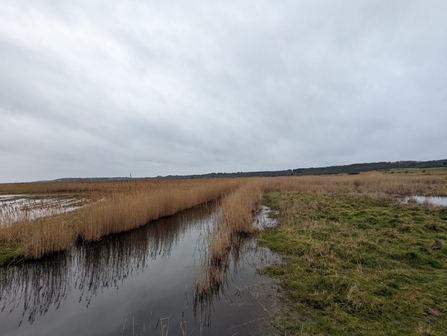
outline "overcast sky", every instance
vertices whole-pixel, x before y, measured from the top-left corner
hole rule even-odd
[[[41,1],[1,1],[0,6],[0,182],[27,181],[66,177],[135,176],[273,170],[379,161],[444,159],[447,155],[447,1],[302,0],[288,1]]]

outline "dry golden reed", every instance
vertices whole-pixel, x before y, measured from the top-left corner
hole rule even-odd
[[[107,235],[130,230],[141,226],[152,220],[171,215],[181,211],[218,198],[229,193],[237,187],[243,180],[224,179],[220,180],[196,179],[198,180],[166,181],[140,181],[109,183],[94,183],[95,187],[82,195],[92,200],[90,204],[72,213],[42,218],[32,221],[23,221],[0,230],[0,244],[13,245],[17,244],[21,246],[18,253],[26,258],[38,258],[48,253],[66,249],[74,245],[78,240],[91,241],[98,240]],[[77,192],[84,189],[85,183],[78,187],[74,184],[69,184],[69,188],[60,187],[57,189],[71,192]],[[37,188],[27,188],[30,192],[44,189],[39,183]],[[49,189],[54,190],[52,182]]]
[[[204,268],[195,281],[196,296],[201,297],[216,292],[221,284],[224,282],[226,271],[228,267],[230,250],[233,245],[239,243],[239,235],[246,235],[254,233],[256,229],[253,223],[253,217],[262,198],[262,191],[260,187],[260,179],[253,179],[240,187],[232,193],[224,197],[221,202],[222,214],[219,224],[211,233],[208,246],[208,259]]]
[[[212,259],[219,260],[222,254],[222,250],[229,249],[229,245],[234,235],[249,234],[255,232],[255,228],[253,224],[253,219],[254,213],[258,205],[262,198],[262,192],[259,184],[259,180],[253,180],[237,189],[237,190],[223,198],[221,206],[222,210],[222,217],[216,232],[213,235],[210,245],[210,255]]]

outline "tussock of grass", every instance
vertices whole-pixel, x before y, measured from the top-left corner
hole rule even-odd
[[[289,306],[274,322],[282,334],[331,335],[447,335],[447,223],[445,209],[426,206],[404,205],[393,200],[346,194],[321,194],[305,192],[273,192],[265,195],[264,203],[279,211],[280,226],[261,233],[260,238],[268,247],[284,256],[284,263],[267,269],[268,274],[279,279],[284,291],[283,295]]]

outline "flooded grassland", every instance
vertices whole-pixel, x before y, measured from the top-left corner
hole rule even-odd
[[[85,198],[68,195],[58,195],[54,196],[48,195],[30,195],[21,194],[17,195],[0,195],[0,228],[10,226],[21,221],[31,221],[39,218],[72,212],[84,206],[87,202]]]

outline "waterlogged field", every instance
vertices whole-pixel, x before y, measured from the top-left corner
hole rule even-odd
[[[31,221],[43,217],[47,217],[65,213],[71,212],[80,208],[86,204],[86,200],[82,198],[67,196],[59,196],[55,197],[34,195],[30,197],[26,195],[0,195],[0,228],[9,226],[16,222],[27,221]]]
[[[9,201],[31,195],[49,200],[40,206],[51,208],[53,200],[69,210],[42,216],[23,217],[0,228],[0,263],[6,264],[1,270],[1,323],[7,336],[44,332],[61,334],[67,322],[77,334],[86,334],[89,327],[98,335],[276,334],[281,335],[447,335],[447,209],[443,203],[447,194],[447,169],[428,169],[351,175],[168,181],[133,181],[86,183],[51,183],[0,185],[0,193]],[[187,214],[186,210],[201,204],[205,207],[215,204],[207,220],[189,220],[172,231],[169,216]],[[256,221],[261,202],[271,207],[270,216],[278,219],[278,225],[260,231],[257,222],[267,218],[264,211]],[[101,320],[100,325],[82,324],[83,320]],[[267,298],[280,298],[283,304],[278,311],[276,301]]]

